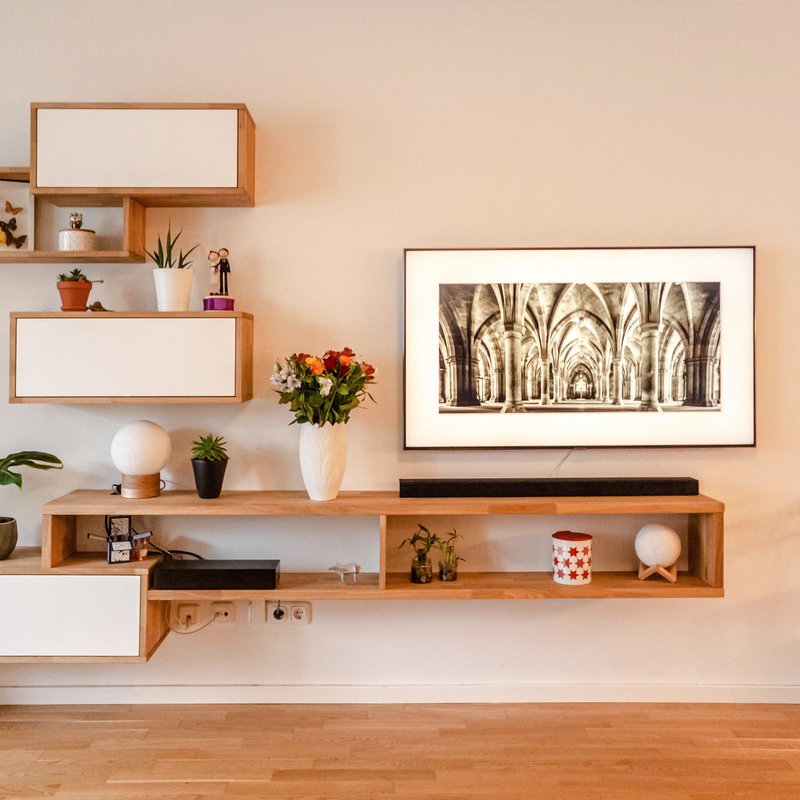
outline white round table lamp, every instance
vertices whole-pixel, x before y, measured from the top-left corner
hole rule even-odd
[[[138,420],[122,427],[114,436],[111,443],[111,459],[122,475],[121,488],[121,497],[133,499],[155,497],[160,495],[160,471],[167,463],[171,455],[172,447],[169,435],[159,424],[146,420]]]
[[[634,549],[640,563],[639,578],[643,579],[653,574],[658,574],[674,583],[677,578],[677,562],[681,552],[681,543],[679,535],[667,525],[652,523],[644,526],[639,530],[635,538]]]

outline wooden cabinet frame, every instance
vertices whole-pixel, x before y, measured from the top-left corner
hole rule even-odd
[[[0,254],[0,263],[54,263],[71,264],[140,263],[146,261],[145,242],[145,207],[251,207],[255,205],[255,123],[245,104],[201,103],[170,104],[166,103],[31,103],[31,166],[0,166],[0,179],[30,184],[33,203],[43,200],[58,206],[91,206],[123,207],[123,230],[120,250],[76,252],[44,250],[26,250],[4,249]],[[37,146],[38,114],[41,109],[82,109],[225,110],[236,111],[237,125],[236,138],[237,144],[236,163],[237,183],[236,187],[148,187],[103,186],[91,187],[44,187],[37,185],[38,150]]]
[[[531,599],[637,597],[642,598],[723,597],[723,503],[705,496],[516,498],[401,498],[394,492],[342,492],[334,501],[313,502],[302,492],[270,491],[226,491],[216,500],[200,500],[192,491],[169,491],[154,499],[124,500],[102,491],[78,490],[44,506],[43,564],[50,569],[69,562],[76,550],[74,520],[77,515],[103,515],[117,513],[154,516],[235,516],[374,517],[379,546],[379,573],[360,576],[358,584],[341,584],[333,573],[282,573],[278,589],[261,591],[221,590],[200,592],[185,590],[149,590],[151,600],[171,600],[204,597],[219,599],[270,597],[292,599]],[[594,572],[591,585],[567,586],[554,583],[550,572],[460,572],[458,582],[411,585],[407,574],[386,572],[387,522],[393,516],[427,519],[438,516],[631,515],[687,514],[689,522],[689,569],[673,584],[657,579],[639,581],[636,572]]]
[[[181,207],[222,207],[253,206],[255,202],[255,124],[245,104],[211,103],[31,103],[31,193],[47,199],[57,205],[107,205],[121,196],[133,197],[146,206]],[[186,110],[237,110],[237,187],[133,187],[129,186],[77,187],[39,187],[37,171],[38,163],[37,140],[39,111],[45,109],[93,109]]]
[[[13,312],[10,316],[9,401],[13,403],[57,403],[61,404],[136,403],[240,403],[251,399],[253,395],[252,361],[253,357],[253,316],[245,312],[101,312],[97,313],[77,312]],[[58,323],[67,320],[80,320],[102,328],[103,321],[124,320],[128,319],[145,322],[152,320],[159,325],[165,320],[197,320],[230,319],[234,321],[235,353],[230,354],[234,360],[233,393],[213,396],[183,395],[143,395],[125,396],[120,394],[80,396],[17,394],[22,391],[18,386],[17,375],[18,363],[17,326],[20,321],[31,320],[54,320]],[[103,365],[90,363],[86,366],[92,370],[101,369]],[[195,369],[202,370],[204,364],[197,364]]]
[[[44,505],[42,550],[18,550],[7,562],[0,562],[0,574],[136,574],[142,576],[140,650],[138,657],[101,656],[87,657],[6,657],[0,661],[147,661],[169,631],[167,617],[171,601],[234,600],[500,600],[619,598],[723,598],[723,503],[705,496],[517,498],[461,498],[447,499],[401,498],[394,492],[344,492],[330,502],[314,502],[301,492],[271,491],[227,491],[216,500],[200,500],[193,491],[169,491],[154,499],[128,500],[97,490],[77,490]],[[407,573],[387,573],[387,522],[393,517],[427,520],[431,517],[475,516],[642,515],[657,517],[684,513],[688,520],[689,571],[680,573],[677,584],[658,579],[639,581],[636,572],[594,572],[590,585],[568,586],[554,583],[550,572],[460,572],[457,582],[411,585]],[[159,559],[152,557],[140,564],[107,565],[104,553],[78,552],[77,516],[100,516],[120,513],[128,515],[228,517],[243,516],[319,518],[320,522],[333,517],[374,517],[379,549],[379,572],[360,575],[358,583],[341,583],[335,573],[283,573],[275,590],[159,590],[150,588],[150,573]]]

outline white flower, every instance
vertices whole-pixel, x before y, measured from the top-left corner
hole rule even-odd
[[[317,378],[318,383],[320,387],[320,394],[324,397],[328,396],[331,390],[333,385],[333,381],[329,378],[323,376]]]
[[[281,393],[287,391],[287,385],[281,374],[277,372],[273,372],[270,378],[270,385],[277,391]]]
[[[288,376],[286,380],[287,391],[292,391],[297,388],[301,385],[300,381],[294,372],[291,372]]]

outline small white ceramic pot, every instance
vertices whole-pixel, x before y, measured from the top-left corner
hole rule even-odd
[[[193,275],[191,269],[163,268],[155,268],[153,271],[156,289],[158,311],[188,311],[192,285]]]
[[[91,251],[95,249],[95,231],[87,229],[70,229],[60,229],[58,236],[58,247],[59,251]]]

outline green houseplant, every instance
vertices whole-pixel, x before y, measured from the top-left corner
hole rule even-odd
[[[223,438],[210,433],[205,436],[199,438],[192,442],[192,456],[191,460],[198,496],[203,499],[214,499],[220,495],[229,458],[226,448],[227,444]]]
[[[170,222],[165,242],[159,234],[156,249],[145,251],[156,266],[153,271],[156,288],[158,311],[188,311],[193,276],[190,268],[192,263],[188,257],[200,244],[196,244],[185,253],[181,249],[176,253],[176,246],[183,230],[173,237]]]
[[[16,468],[24,466],[41,470],[60,469],[64,466],[59,458],[49,453],[38,451],[20,451],[8,455],[0,461],[0,485],[14,485],[22,489],[22,477],[20,473],[13,470]],[[15,548],[18,536],[16,519],[10,517],[0,516],[0,560],[8,558]]]
[[[441,559],[439,562],[439,577],[441,581],[453,581],[457,580],[457,574],[458,562],[465,560],[461,557],[456,555],[455,549],[457,541],[461,538],[457,533],[456,528],[445,534],[448,539],[440,539],[437,546],[441,553]]]
[[[92,283],[79,267],[68,273],[62,273],[58,275],[57,288],[61,298],[61,311],[86,311],[88,298],[92,287]]]
[[[400,543],[400,548],[408,544],[414,549],[415,554],[411,564],[410,578],[412,583],[430,583],[432,579],[432,569],[429,554],[430,550],[439,546],[441,539],[419,522],[418,529],[412,536],[405,539]]]

